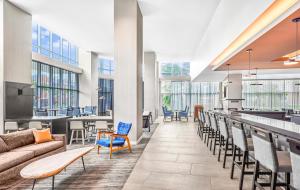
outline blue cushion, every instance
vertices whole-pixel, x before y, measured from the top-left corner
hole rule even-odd
[[[103,138],[97,141],[97,145],[103,146],[106,147],[110,147],[110,138]],[[113,141],[113,146],[123,146],[125,142],[125,139],[121,138],[115,138]]]
[[[128,134],[130,130],[132,125],[131,123],[127,123],[119,122],[118,125],[117,134],[122,135],[128,135]]]

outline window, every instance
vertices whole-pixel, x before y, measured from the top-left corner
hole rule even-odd
[[[252,80],[243,80],[243,86],[242,95],[245,100],[243,103],[243,107],[246,108],[258,109],[267,110],[273,110],[292,109],[300,109],[300,103],[299,96],[300,98],[299,90],[299,86],[296,84],[299,84],[300,80],[295,80],[288,79],[284,80],[260,80],[256,82],[263,84],[258,86],[256,85],[250,85],[255,82]]]
[[[40,27],[40,53],[48,57],[50,57],[50,32],[46,29],[42,27]]]
[[[52,33],[52,49],[53,55],[52,53],[52,58],[57,60],[61,60],[61,40],[60,36],[56,35],[58,34]]]
[[[36,23],[32,23],[32,51],[37,53],[38,51],[38,45],[39,47],[38,41],[39,37],[38,36],[38,25]]]
[[[160,71],[160,75],[165,77],[172,76],[186,76],[186,77],[190,76],[190,63],[186,62],[182,62],[184,63],[161,63]]]
[[[68,40],[64,39],[59,35],[49,31],[49,30],[33,22],[32,25],[32,51],[38,53],[39,53],[50,58],[67,64],[78,65],[78,47],[70,43]]]
[[[113,110],[113,80],[105,79],[98,79],[98,109],[99,107],[98,111],[99,115],[105,115],[107,110]]]
[[[63,47],[62,50],[63,62],[65,63],[69,63],[69,42],[67,40],[63,39],[62,42],[63,45],[61,46]]]
[[[32,74],[33,84],[35,85],[33,107],[36,108],[65,108],[71,106],[78,106],[79,102],[79,87],[78,74],[68,71],[52,66],[45,64],[39,62],[33,61],[33,70]]]
[[[184,110],[186,106],[189,106],[191,113],[194,105],[199,104],[203,105],[206,110],[209,110],[219,106],[219,83],[215,82],[200,82],[178,81],[161,81],[161,105],[165,106],[172,110]]]
[[[114,71],[114,65],[113,60],[107,59],[100,59],[99,62],[98,67],[98,71],[101,76],[101,74],[104,75],[112,75]]]

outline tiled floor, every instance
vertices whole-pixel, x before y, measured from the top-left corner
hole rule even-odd
[[[187,123],[185,122],[162,122],[156,130],[126,183],[123,189],[125,190],[172,189],[181,189],[191,190],[195,189],[210,190],[231,190],[238,189],[238,180],[239,172],[236,168],[235,177],[232,181],[229,176],[230,172],[229,167],[231,163],[230,158],[227,163],[226,169],[222,169],[222,163],[217,163],[217,156],[213,156],[212,154],[196,133],[196,125],[192,122]],[[250,189],[251,183],[251,178],[250,176],[245,179],[244,189]]]

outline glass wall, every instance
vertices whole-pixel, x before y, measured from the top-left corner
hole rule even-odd
[[[194,105],[199,104],[203,105],[206,110],[212,109],[219,106],[219,82],[201,82],[179,81],[161,81],[161,105],[167,106],[170,110],[184,110],[185,106],[189,106],[191,113]]]
[[[33,22],[32,25],[32,51],[43,55],[63,63],[69,64],[77,66],[78,64],[78,48],[65,39],[63,38],[59,35],[54,33],[43,27],[38,25],[38,24]]]
[[[101,58],[100,60],[99,58],[98,71],[100,75],[107,75],[111,76],[113,74],[115,67],[114,69],[114,64],[113,60],[109,59],[105,59]]]
[[[78,107],[79,101],[79,87],[78,74],[68,71],[52,66],[45,64],[39,62],[33,61],[32,79],[35,86],[34,93],[34,103],[33,108],[48,108],[46,109],[54,108],[65,108],[71,106]]]
[[[109,110],[113,110],[113,80],[107,79],[101,79],[101,77],[98,81],[98,114],[101,115],[105,115],[108,109]]]
[[[249,80],[243,80],[243,88],[242,95],[245,100],[243,103],[243,108],[248,108],[264,110],[280,110],[284,108],[287,109],[291,109],[300,110],[300,102],[299,100],[300,96],[299,91],[300,93],[300,80],[294,80],[289,79],[285,80],[261,80],[257,81]],[[255,83],[259,83],[263,85],[250,85]]]
[[[160,66],[160,72],[161,76],[167,77],[170,76],[190,76],[190,63],[188,62],[185,62],[181,63],[161,63]]]

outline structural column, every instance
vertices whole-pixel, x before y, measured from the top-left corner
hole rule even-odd
[[[30,87],[32,82],[32,45],[31,47],[32,39],[32,17],[31,15],[15,6],[6,0],[0,0],[0,134],[4,132],[4,120],[6,116],[5,105],[5,82],[22,83],[19,85],[26,85]],[[24,96],[16,96],[16,102],[21,101],[18,99],[24,98]],[[30,103],[33,100],[29,98],[31,101],[26,102],[27,104],[23,106],[32,106]]]
[[[132,123],[132,128],[129,137],[133,144],[138,142],[141,139],[143,130],[142,127],[142,74],[143,52],[143,19],[137,0],[114,0],[114,60],[116,65],[114,83],[114,121],[116,126],[120,121]]]
[[[79,67],[83,69],[83,73],[79,75],[79,92],[80,90],[79,97],[79,105],[80,107],[89,106],[98,106],[98,56],[96,53],[87,51],[80,49],[79,52]]]
[[[143,72],[144,72],[143,76],[144,86],[144,110],[152,112],[153,119],[157,118],[158,112],[157,114],[158,107],[155,105],[159,105],[157,103],[158,94],[157,90],[158,80],[157,81],[158,76],[156,70],[158,69],[158,65],[155,52],[145,52],[144,55],[144,67]]]

